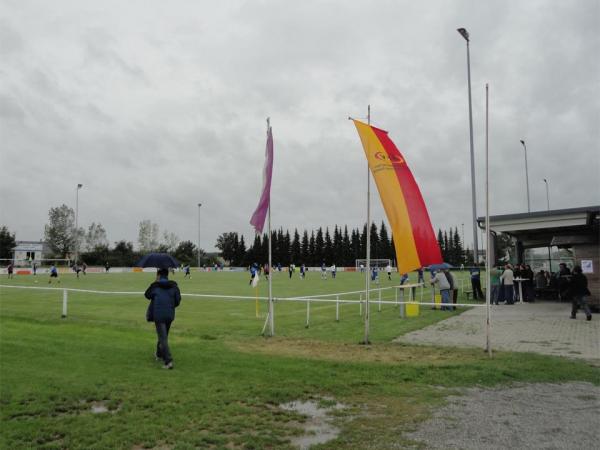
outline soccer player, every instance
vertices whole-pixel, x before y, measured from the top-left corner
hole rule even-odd
[[[388,276],[388,280],[391,281],[391,276],[392,268],[390,264],[388,262],[388,265],[386,267],[386,271]]]
[[[334,263],[331,267],[332,280],[333,279],[337,278],[336,277],[336,275],[337,269],[335,264]]]
[[[300,269],[300,273],[301,279],[305,279],[306,271],[306,269],[305,264],[302,264]]]
[[[408,281],[409,280],[409,276],[408,273],[404,273],[401,278],[400,285],[402,285]]]
[[[53,264],[50,269],[50,272],[49,279],[48,283],[51,284],[51,282],[52,278],[56,278],[58,283],[60,283],[60,281],[58,278],[58,271],[55,265]]]
[[[7,269],[8,277],[9,279],[13,278],[13,273],[14,267],[12,263],[12,262],[8,264]]]
[[[184,268],[184,278],[189,277],[191,280],[190,266],[188,263]]]
[[[324,261],[323,260],[321,267],[321,278],[323,279],[327,279],[327,269]]]

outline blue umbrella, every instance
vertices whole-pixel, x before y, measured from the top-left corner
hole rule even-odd
[[[149,253],[141,258],[135,265],[135,267],[154,267],[159,269],[163,269],[174,267],[179,267],[180,263],[176,259],[170,255],[165,253]]]
[[[451,264],[444,262],[442,263],[429,265],[428,270],[440,270],[449,269],[453,267]]]

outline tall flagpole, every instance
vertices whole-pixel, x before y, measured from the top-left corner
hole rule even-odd
[[[490,258],[491,254],[490,249],[490,238],[489,207],[489,126],[489,88],[487,82],[486,84],[486,156],[486,215],[485,219],[486,239],[486,350],[489,356],[492,357],[492,352],[490,338],[490,304],[491,288],[490,277],[491,265]]]
[[[271,219],[271,200],[269,195],[268,218],[268,263],[269,271],[268,286],[269,308],[269,321],[270,335],[272,338],[275,334],[274,325],[274,313],[272,291],[272,277],[273,273],[272,268],[272,250]],[[267,118],[267,139],[270,132],[270,120],[271,119]]]
[[[370,227],[371,223],[370,212],[370,173],[369,164],[367,165],[367,207],[366,254],[366,266],[365,311],[365,327],[364,344],[366,345],[370,344],[369,337],[370,305],[370,277],[371,273],[370,266]],[[370,105],[368,105],[368,116],[367,114],[368,125],[370,125]],[[369,162],[370,154],[369,150],[367,150],[367,161]]]

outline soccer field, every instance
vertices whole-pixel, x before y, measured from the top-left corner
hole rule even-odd
[[[306,328],[306,303],[277,301],[275,305],[275,338],[260,337],[267,302],[260,301],[260,317],[256,318],[255,301],[184,297],[171,331],[170,342],[176,370],[163,371],[153,357],[155,334],[152,324],[145,322],[146,299],[139,295],[68,292],[68,318],[61,319],[63,287],[102,291],[142,292],[155,277],[149,273],[123,274],[90,274],[77,280],[73,274],[61,276],[60,290],[31,290],[0,287],[0,399],[2,407],[1,448],[137,449],[222,448],[292,448],[292,439],[304,433],[305,416],[278,407],[284,402],[313,399],[325,405],[340,401],[344,406],[331,416],[341,435],[318,448],[387,448],[405,445],[401,432],[428,415],[430,406],[437,405],[457,386],[488,385],[518,381],[596,380],[597,371],[587,364],[538,355],[498,353],[491,360],[481,351],[391,344],[392,338],[460,312],[441,312],[422,307],[419,317],[401,319],[396,305],[383,305],[379,313],[376,293],[371,306],[371,347],[356,344],[363,338],[363,322],[357,304],[341,304],[339,323],[335,319],[335,304],[311,302],[310,328]],[[321,280],[318,273],[311,272],[305,281],[282,272],[273,276],[274,297],[318,295],[363,289],[364,275],[340,272],[337,279]],[[254,296],[247,273],[201,272],[186,280],[179,273],[174,276],[183,293]],[[18,276],[1,284],[48,287],[46,276]],[[264,277],[259,284],[258,296],[266,296],[267,287]],[[393,301],[394,291],[389,289],[382,298]],[[393,281],[382,280],[381,287],[397,284],[397,278]],[[358,299],[354,293],[341,299]]]

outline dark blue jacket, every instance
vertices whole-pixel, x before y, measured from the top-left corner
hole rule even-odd
[[[172,321],[175,317],[175,308],[180,305],[181,298],[181,294],[176,282],[163,278],[153,283],[149,286],[145,293],[145,297],[151,301],[149,309],[152,313],[152,320],[156,322]]]

